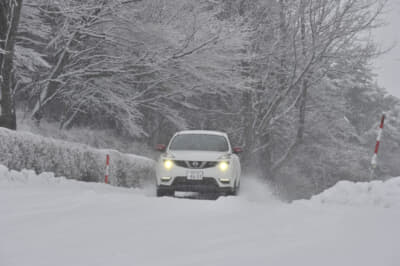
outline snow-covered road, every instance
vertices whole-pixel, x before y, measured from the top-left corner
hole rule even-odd
[[[244,181],[244,191],[240,197],[221,198],[216,201],[173,198],[156,198],[148,191],[117,188],[101,184],[91,184],[56,178],[49,174],[35,175],[27,171],[10,173],[0,165],[0,266],[48,266],[157,265],[185,266],[192,265],[230,265],[250,266],[259,265],[329,265],[400,266],[400,177],[384,183],[380,182],[360,184],[344,182],[309,201],[300,201],[289,204],[275,200],[265,187],[250,180]]]

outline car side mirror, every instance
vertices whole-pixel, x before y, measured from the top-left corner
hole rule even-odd
[[[242,148],[240,147],[234,147],[233,150],[234,155],[235,154],[239,154],[243,152]]]
[[[162,144],[157,144],[156,146],[156,150],[161,152],[165,152],[166,150],[166,145]]]

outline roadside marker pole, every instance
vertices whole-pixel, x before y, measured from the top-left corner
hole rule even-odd
[[[371,160],[371,163],[372,169],[375,169],[377,165],[377,158],[380,142],[382,135],[384,125],[385,117],[386,117],[385,112],[382,116],[380,126],[378,131],[378,135],[376,141],[375,149],[374,154]]]
[[[105,183],[108,184],[109,180],[108,181],[109,175],[109,167],[110,157],[108,153],[106,156],[106,163],[105,178]]]

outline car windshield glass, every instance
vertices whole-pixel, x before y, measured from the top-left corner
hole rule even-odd
[[[169,150],[188,150],[209,151],[213,151],[224,152],[229,150],[227,139],[223,136],[216,135],[198,134],[182,134],[174,137],[170,145]]]

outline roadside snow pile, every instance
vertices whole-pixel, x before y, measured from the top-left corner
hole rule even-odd
[[[98,182],[104,180],[106,154],[109,154],[111,158],[110,167],[110,182],[115,185],[133,187],[137,187],[149,182],[154,178],[154,161],[148,158],[129,154],[123,154],[114,150],[103,150],[95,149],[85,145],[58,140],[50,138],[46,138],[26,132],[17,132],[2,128],[0,128],[0,163],[11,169],[19,170],[26,169],[32,169],[37,173],[48,172],[52,172],[57,176],[64,176],[71,179],[86,181]]]
[[[366,205],[373,206],[380,206],[388,208],[391,207],[400,207],[400,177],[397,177],[384,181],[358,182],[356,183],[348,181],[340,181],[334,186],[318,195],[312,197],[310,201],[302,201],[300,202],[317,203],[328,204],[351,205],[362,206]]]
[[[0,185],[3,185],[11,183],[15,185],[19,183],[24,184],[51,184],[63,182],[66,180],[64,177],[55,177],[54,173],[48,172],[44,172],[38,175],[32,170],[28,170],[24,169],[20,171],[12,170],[8,169],[5,165],[0,165]]]
[[[140,196],[148,196],[155,197],[155,191],[153,184],[145,183],[143,187],[139,188],[129,188],[113,186],[102,183],[84,182],[74,179],[69,179],[62,177],[55,176],[53,172],[44,172],[37,174],[32,170],[22,169],[21,171],[11,170],[5,166],[0,164],[0,189],[11,189],[11,191],[16,188],[23,188],[27,190],[34,189],[51,189],[56,193],[61,190],[95,192],[93,191],[109,194],[109,193],[126,194],[132,195],[133,194]]]
[[[21,171],[11,170],[4,165],[0,165],[0,186],[5,187],[19,187],[24,186],[31,187],[56,186],[60,185],[63,186],[80,185],[84,186],[87,185],[92,186],[96,184],[85,182],[80,182],[76,180],[69,180],[64,177],[57,177],[51,172],[45,172],[37,174],[32,170],[22,169]]]

